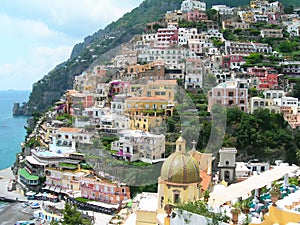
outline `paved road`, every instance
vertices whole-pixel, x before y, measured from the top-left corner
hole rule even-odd
[[[0,171],[0,197],[3,197],[15,200],[16,199],[23,201],[26,201],[26,197],[22,194],[16,191],[8,191],[7,188],[11,180],[15,178],[13,174],[11,169],[9,168],[5,169]]]

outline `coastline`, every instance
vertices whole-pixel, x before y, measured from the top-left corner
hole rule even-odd
[[[0,171],[0,197],[4,197],[8,199],[14,200],[18,199],[19,202],[7,202],[0,206],[0,225],[10,225],[15,224],[16,221],[20,220],[24,220],[29,221],[33,216],[33,212],[38,209],[32,209],[29,207],[23,207],[23,201],[27,201],[26,197],[21,193],[17,191],[7,191],[7,187],[11,179],[15,179],[15,178],[10,167]],[[84,212],[92,216],[95,216],[95,224],[107,224],[113,216],[100,213],[89,211]],[[35,221],[36,224],[41,224],[39,223]]]
[[[33,216],[33,212],[36,210],[30,208],[30,207],[23,208],[22,205],[22,203],[8,203],[2,208],[1,206],[0,213],[0,224],[3,225],[8,225],[15,224],[16,221],[21,220],[29,221]]]
[[[34,210],[29,207],[25,208],[21,206],[24,204],[20,201],[26,201],[25,195],[24,197],[23,194],[16,191],[7,191],[7,187],[11,179],[15,179],[15,178],[10,167],[7,168],[2,170],[0,170],[0,197],[4,197],[8,199],[15,200],[17,199],[21,202],[10,202],[0,201],[5,203],[0,205],[0,224],[3,225],[10,225],[15,223],[16,221],[21,220],[31,220],[29,219],[33,217],[33,214]]]
[[[17,191],[8,191],[7,188],[9,184],[12,179],[15,179],[15,177],[10,167],[7,168],[2,170],[0,170],[0,196],[13,201],[17,200],[21,202],[26,201],[27,201],[26,197],[21,193]]]

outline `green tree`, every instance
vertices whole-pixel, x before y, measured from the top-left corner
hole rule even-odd
[[[218,11],[217,11],[214,9],[208,9],[207,11],[206,9],[206,13],[207,15],[209,20],[212,20],[217,21],[218,17]]]
[[[284,7],[284,12],[287,14],[292,14],[294,11],[294,6],[292,5],[288,5],[290,6]]]
[[[299,43],[296,41],[284,40],[286,41],[281,42],[278,47],[279,51],[280,51],[284,53],[291,53],[289,52],[297,51],[299,48]]]
[[[223,35],[226,40],[230,40],[233,41],[237,39],[237,37],[233,34],[232,30],[228,29],[224,29],[226,30],[223,30]]]
[[[218,39],[213,39],[213,45],[218,48],[223,47],[225,44],[226,43]]]
[[[298,80],[294,86],[294,88],[293,86],[292,96],[297,98],[300,99],[300,80]]]
[[[253,53],[249,55],[246,59],[246,64],[250,65],[262,62],[263,58],[264,58],[262,54],[257,53]]]
[[[51,225],[59,225],[57,224],[66,225],[93,225],[94,223],[94,222],[88,219],[83,218],[81,212],[77,211],[77,207],[69,203],[67,203],[66,202],[65,207],[62,213],[63,214],[63,218],[58,223],[54,221],[51,222]]]

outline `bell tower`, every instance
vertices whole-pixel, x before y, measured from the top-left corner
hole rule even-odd
[[[237,151],[236,148],[231,148],[223,147],[223,148],[219,150],[219,162],[218,166],[219,174],[219,180],[224,180],[229,183],[231,183],[235,182],[235,177],[236,161],[236,155]]]

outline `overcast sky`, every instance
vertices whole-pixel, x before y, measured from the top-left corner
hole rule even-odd
[[[19,90],[32,90],[32,84],[40,79],[58,64],[68,59],[71,53],[72,47],[77,43],[82,42],[85,37],[92,34],[110,23],[110,22],[115,21],[123,15],[139,5],[144,0],[43,0],[1,0],[0,5],[0,48],[1,52],[0,59],[0,90],[6,90],[10,89]]]

